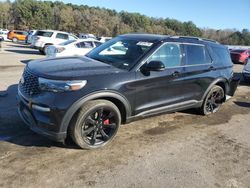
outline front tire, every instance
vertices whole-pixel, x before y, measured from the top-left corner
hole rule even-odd
[[[223,88],[217,85],[214,85],[208,93],[205,99],[204,99],[202,107],[199,110],[199,112],[203,115],[208,115],[214,113],[216,113],[220,108],[224,100],[225,96],[225,94]]]
[[[15,44],[16,42],[17,44],[18,40],[17,38],[13,38],[12,40]]]
[[[70,135],[74,142],[80,147],[84,149],[96,149],[104,146],[112,141],[117,133],[118,130],[121,123],[121,115],[119,110],[116,105],[109,101],[105,100],[94,100],[88,102],[82,107],[78,113],[74,118],[70,126]]]

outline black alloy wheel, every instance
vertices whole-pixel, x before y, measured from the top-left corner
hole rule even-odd
[[[117,132],[120,126],[121,118],[119,110],[112,102],[104,100],[96,100],[94,101],[90,101],[85,104],[80,111],[77,117],[76,123],[72,127],[71,134],[74,141],[82,148],[89,149],[93,149],[101,147],[107,144],[113,139]]]
[[[220,86],[214,85],[216,86],[213,86],[209,93],[207,95],[204,101],[201,109],[201,113],[205,115],[210,115],[208,114],[216,113],[220,108],[224,100],[225,95],[224,92],[223,88],[220,87]]]

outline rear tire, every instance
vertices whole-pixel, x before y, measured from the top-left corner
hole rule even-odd
[[[73,119],[70,126],[69,131],[70,131],[70,135],[74,142],[80,147],[84,149],[95,149],[100,148],[106,145],[111,142],[114,138],[119,128],[121,121],[121,115],[119,110],[116,105],[109,101],[105,100],[95,100],[85,103],[78,113]]]
[[[46,51],[49,45],[45,45],[42,50],[44,55],[46,55]]]
[[[42,49],[39,49],[39,52],[43,55],[45,55]]]
[[[216,113],[220,108],[222,104],[225,97],[225,94],[223,88],[217,85],[214,85],[208,93],[203,102],[202,106],[197,110],[203,115],[208,115],[214,113]]]

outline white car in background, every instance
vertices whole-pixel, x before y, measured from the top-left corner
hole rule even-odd
[[[112,39],[112,37],[102,37],[104,36],[98,38],[96,39],[103,43],[108,41]]]
[[[7,37],[9,31],[5,29],[0,29],[0,37],[3,38],[4,41],[10,41]]]
[[[97,40],[90,38],[86,39],[70,40],[69,40],[58,45],[50,45],[46,50],[46,56],[49,57],[56,57],[73,56],[83,56],[89,52],[94,48],[102,44],[102,43]]]
[[[78,39],[75,35],[67,33],[67,32],[51,30],[38,30],[33,37],[31,46],[39,50],[42,54],[46,54],[46,48],[51,45],[54,45],[59,44],[68,40]]]

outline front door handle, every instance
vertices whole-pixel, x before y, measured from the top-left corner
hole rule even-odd
[[[211,65],[209,68],[211,70],[215,70],[215,67]]]
[[[174,77],[178,77],[180,73],[177,71],[176,71],[172,73],[173,78]]]

